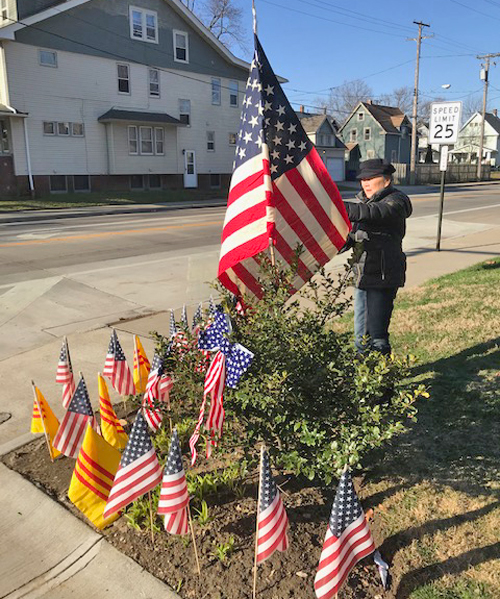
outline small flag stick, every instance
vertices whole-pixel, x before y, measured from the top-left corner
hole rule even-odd
[[[36,391],[35,384],[33,380],[31,381],[35,400],[38,407],[38,409],[42,423],[43,428],[45,437],[50,458],[52,463],[54,462],[51,449],[47,431],[46,430],[45,423],[42,412],[41,408]]]
[[[198,555],[197,548],[192,519],[191,515],[190,504],[188,503],[187,507],[190,526],[192,537],[195,556],[197,567],[198,575],[201,576],[201,572],[200,567]]]
[[[270,236],[269,241],[269,248],[270,252],[271,266],[274,268],[276,264],[275,259],[275,252],[273,240]]]
[[[151,528],[151,537],[153,546],[154,548],[154,524],[152,502],[151,491],[148,491],[149,501],[150,520]]]
[[[254,565],[253,588],[253,599],[257,598],[256,597],[257,573],[257,563],[258,541],[258,529],[260,510],[260,503],[262,476],[262,469],[264,449],[264,445],[261,446],[261,452],[259,470],[259,481],[257,501],[257,511],[256,524],[255,543]]]

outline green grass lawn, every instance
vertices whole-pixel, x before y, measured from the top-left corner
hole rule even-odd
[[[372,456],[372,462],[362,495],[374,505],[381,521],[382,549],[385,558],[392,562],[398,599],[497,599],[500,595],[500,258],[430,281],[421,287],[399,293],[391,326],[392,344],[396,353],[411,353],[419,359],[411,378],[429,386],[430,399],[420,403],[418,421],[409,431]]]

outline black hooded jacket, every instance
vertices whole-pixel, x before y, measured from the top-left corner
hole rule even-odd
[[[412,213],[412,207],[409,197],[391,185],[379,192],[368,200],[363,191],[357,196],[362,202],[345,202],[348,215],[354,227],[350,234],[349,247],[355,246],[357,241],[361,244],[359,258],[354,265],[355,285],[361,289],[376,288],[403,287],[405,282],[406,264],[406,257],[402,250],[402,243],[406,230],[406,220]]]

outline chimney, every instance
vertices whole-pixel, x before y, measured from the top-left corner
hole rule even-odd
[[[372,99],[367,99],[366,102],[367,104],[372,105],[373,103]]]
[[[498,111],[496,108],[492,110],[493,115],[496,117],[498,116]]]
[[[304,113],[304,106],[302,105],[300,105],[299,110],[300,113]]]
[[[327,115],[327,108],[325,105],[323,108],[323,114],[326,115]]]

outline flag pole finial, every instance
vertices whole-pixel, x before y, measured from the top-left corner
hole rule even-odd
[[[255,4],[255,0],[252,0],[252,5],[253,25],[253,29],[254,35],[257,35],[257,18]]]

